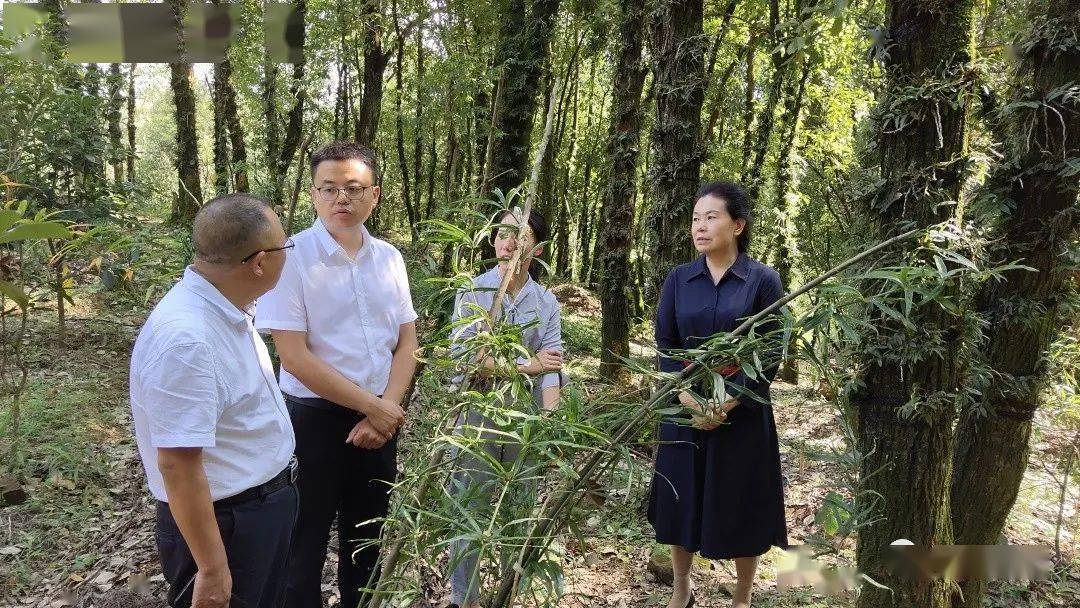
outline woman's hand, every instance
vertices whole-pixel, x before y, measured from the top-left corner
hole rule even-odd
[[[737,398],[731,398],[721,404],[711,400],[704,403],[700,402],[689,391],[680,391],[679,397],[680,402],[686,407],[698,413],[691,415],[691,426],[700,430],[709,431],[716,429],[719,425],[726,422],[729,411],[740,403]]]
[[[562,367],[562,353],[558,351],[549,349],[542,349],[525,364],[519,364],[518,368],[521,372],[531,376],[536,376],[550,372],[561,371]]]
[[[535,355],[542,365],[545,373],[561,371],[563,365],[561,352],[553,349],[542,349]]]

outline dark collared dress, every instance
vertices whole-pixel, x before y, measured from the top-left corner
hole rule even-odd
[[[713,560],[762,555],[772,546],[788,547],[778,440],[768,388],[776,369],[763,378],[752,382],[741,372],[726,378],[729,396],[739,396],[730,384],[739,384],[758,397],[742,396],[742,402],[729,413],[727,423],[710,432],[666,420],[660,423],[655,469],[647,514],[659,543],[679,546]],[[659,352],[696,347],[717,332],[733,330],[743,319],[764,309],[784,295],[782,284],[777,271],[740,253],[736,261],[715,286],[702,256],[672,270],[664,282],[654,331]],[[660,370],[678,373],[683,367],[683,361],[660,355]],[[759,332],[770,329],[759,325]]]

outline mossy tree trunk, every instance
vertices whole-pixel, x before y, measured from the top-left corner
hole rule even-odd
[[[599,289],[602,313],[601,328],[601,377],[615,381],[623,368],[619,357],[629,357],[630,312],[629,308],[630,258],[634,220],[634,204],[636,185],[636,172],[639,153],[642,91],[647,71],[642,62],[642,41],[645,23],[645,0],[622,0],[618,63],[614,77],[612,115],[608,138],[608,150],[611,166],[599,235]]]
[[[949,502],[952,452],[951,430],[961,372],[954,351],[959,336],[956,319],[933,303],[914,311],[918,336],[904,335],[905,329],[881,318],[879,337],[867,344],[868,354],[860,378],[862,385],[850,397],[857,412],[857,444],[861,455],[861,491],[880,498],[881,517],[860,530],[856,554],[859,571],[890,587],[892,591],[864,585],[857,608],[940,608],[948,605],[949,591],[945,582],[904,577],[885,568],[891,542],[904,537],[917,545],[939,545],[952,543]],[[877,111],[879,126],[877,149],[882,182],[870,200],[869,212],[881,238],[896,232],[903,221],[927,227],[955,216],[967,165],[966,132],[973,39],[974,0],[945,3],[934,0],[889,0],[887,7],[886,91]],[[901,355],[889,348],[890,337],[920,344],[916,352]],[[894,118],[911,121],[897,129]]]
[[[1034,109],[1017,106],[1010,116],[1010,153],[987,182],[990,192],[1011,210],[1001,219],[1000,233],[1005,246],[1002,260],[1017,260],[1036,271],[1009,271],[1005,281],[989,283],[977,299],[989,322],[990,333],[986,351],[987,362],[994,371],[980,406],[964,413],[955,430],[954,467],[951,490],[952,522],[956,544],[996,544],[1014,503],[1027,465],[1033,417],[1039,404],[1038,394],[1045,381],[1045,364],[1048,347],[1059,334],[1062,322],[1058,312],[1067,292],[1068,249],[1075,240],[1079,223],[1076,206],[1080,183],[1066,163],[1080,161],[1080,100],[1065,101],[1060,93],[1080,82],[1080,50],[1074,34],[1080,30],[1080,11],[1071,0],[1046,0],[1033,3],[1032,30],[1015,76],[1012,104],[1036,102]],[[980,607],[985,586],[969,581],[954,598],[954,607]]]
[[[702,105],[704,98],[704,58],[707,40],[703,33],[703,5],[701,0],[664,0],[654,9],[649,29],[654,64],[653,68],[656,110],[652,133],[653,158],[649,170],[652,188],[652,202],[645,221],[650,231],[651,272],[645,287],[645,302],[656,303],[664,277],[672,267],[687,260],[692,253],[689,229],[694,196],[699,185],[701,158],[700,138]]]

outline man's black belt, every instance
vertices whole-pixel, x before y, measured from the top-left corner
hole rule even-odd
[[[364,418],[364,414],[347,407],[339,405],[326,399],[315,397],[299,397],[287,394],[284,395],[285,400],[319,410],[329,412],[343,417],[354,418],[358,420]],[[382,394],[377,397],[382,397]]]
[[[297,475],[297,461],[294,455],[287,466],[280,472],[268,481],[229,497],[212,502],[215,508],[223,508],[262,498],[282,488],[295,483]]]

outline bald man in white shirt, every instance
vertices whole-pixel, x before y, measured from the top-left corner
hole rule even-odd
[[[312,226],[294,236],[295,246],[276,288],[260,299],[256,327],[272,334],[281,362],[280,383],[296,430],[299,467],[300,511],[289,564],[288,608],[321,608],[321,581],[331,523],[338,518],[338,583],[342,606],[356,607],[364,597],[359,590],[368,584],[378,558],[378,548],[364,544],[380,535],[381,523],[361,523],[386,516],[389,503],[389,485],[395,480],[397,431],[405,416],[401,405],[416,369],[417,329],[403,256],[391,245],[371,235],[363,225],[379,201],[378,168],[372,150],[351,142],[332,142],[311,155],[312,196],[318,218]]]
[[[151,493],[157,500],[155,537],[171,606],[278,608],[283,598],[284,573],[297,506],[293,429],[264,344],[251,323],[253,301],[278,282],[290,244],[275,213],[264,200],[244,194],[222,196],[207,203],[194,219],[195,260],[180,280],[159,302],[142,328],[133,349],[130,372],[130,398],[136,438]]]

